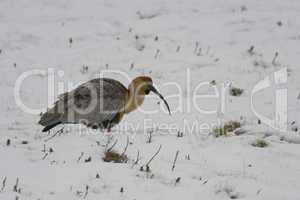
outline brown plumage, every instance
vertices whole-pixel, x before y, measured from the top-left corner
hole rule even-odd
[[[169,106],[161,94],[156,90],[150,77],[145,76],[141,76],[136,78],[129,84],[128,89],[117,80],[106,78],[100,78],[91,80],[83,84],[71,91],[60,95],[59,100],[55,102],[54,106],[41,116],[39,123],[44,127],[43,132],[47,131],[59,124],[72,123],[76,124],[81,123],[89,127],[94,128],[106,129],[108,130],[121,121],[124,115],[129,113],[135,110],[143,103],[145,96],[149,94],[151,91],[158,95],[165,103],[170,114]]]

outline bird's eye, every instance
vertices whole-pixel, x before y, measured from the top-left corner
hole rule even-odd
[[[150,92],[150,90],[149,89],[145,89],[145,93],[147,96]]]

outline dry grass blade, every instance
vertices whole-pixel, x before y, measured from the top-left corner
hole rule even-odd
[[[127,150],[129,143],[129,137],[127,135],[127,140],[126,145],[123,152],[122,152],[121,156],[124,156]]]
[[[162,147],[162,145],[160,145],[157,151],[151,158],[147,163],[146,166],[150,166],[149,165],[152,161],[158,154],[160,151]]]
[[[106,152],[110,152],[114,147],[117,143],[118,142],[117,138],[114,143],[111,147],[106,150]]]
[[[177,150],[173,163],[172,167],[172,171],[174,171],[176,164],[177,159],[179,154],[179,150]]]

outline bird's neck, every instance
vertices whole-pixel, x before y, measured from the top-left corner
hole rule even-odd
[[[144,94],[141,92],[137,92],[134,88],[129,86],[126,101],[125,113],[129,113],[135,110],[144,102],[145,94]]]

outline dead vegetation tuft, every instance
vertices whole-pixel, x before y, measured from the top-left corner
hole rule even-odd
[[[241,127],[241,123],[237,121],[230,121],[226,123],[223,126],[214,128],[212,132],[212,133],[215,137],[226,136],[228,135],[228,133],[232,132]]]
[[[264,148],[270,145],[269,144],[267,141],[266,141],[262,139],[257,139],[250,144],[255,147]]]
[[[230,90],[230,95],[233,96],[241,96],[244,91],[243,89],[235,87],[234,87],[230,88],[229,92]]]
[[[238,199],[243,197],[244,196],[240,193],[234,190],[236,189],[232,186],[227,184],[223,185],[220,185],[218,189],[216,189],[215,193],[218,194],[224,194],[230,198],[231,199]]]
[[[129,137],[127,137],[127,140],[126,145],[123,152],[121,154],[114,150],[113,151],[113,147],[117,144],[117,140],[115,141],[113,145],[104,152],[104,157],[102,158],[104,162],[108,162],[121,163],[127,163],[128,159],[127,155],[125,154],[127,150],[128,146],[130,142],[129,141]],[[108,146],[109,140],[108,143],[105,145]]]
[[[104,153],[104,157],[102,158],[104,162],[108,162],[121,163],[125,163],[129,160],[128,159],[127,155],[123,154],[121,154],[113,150],[111,151],[107,151]]]

